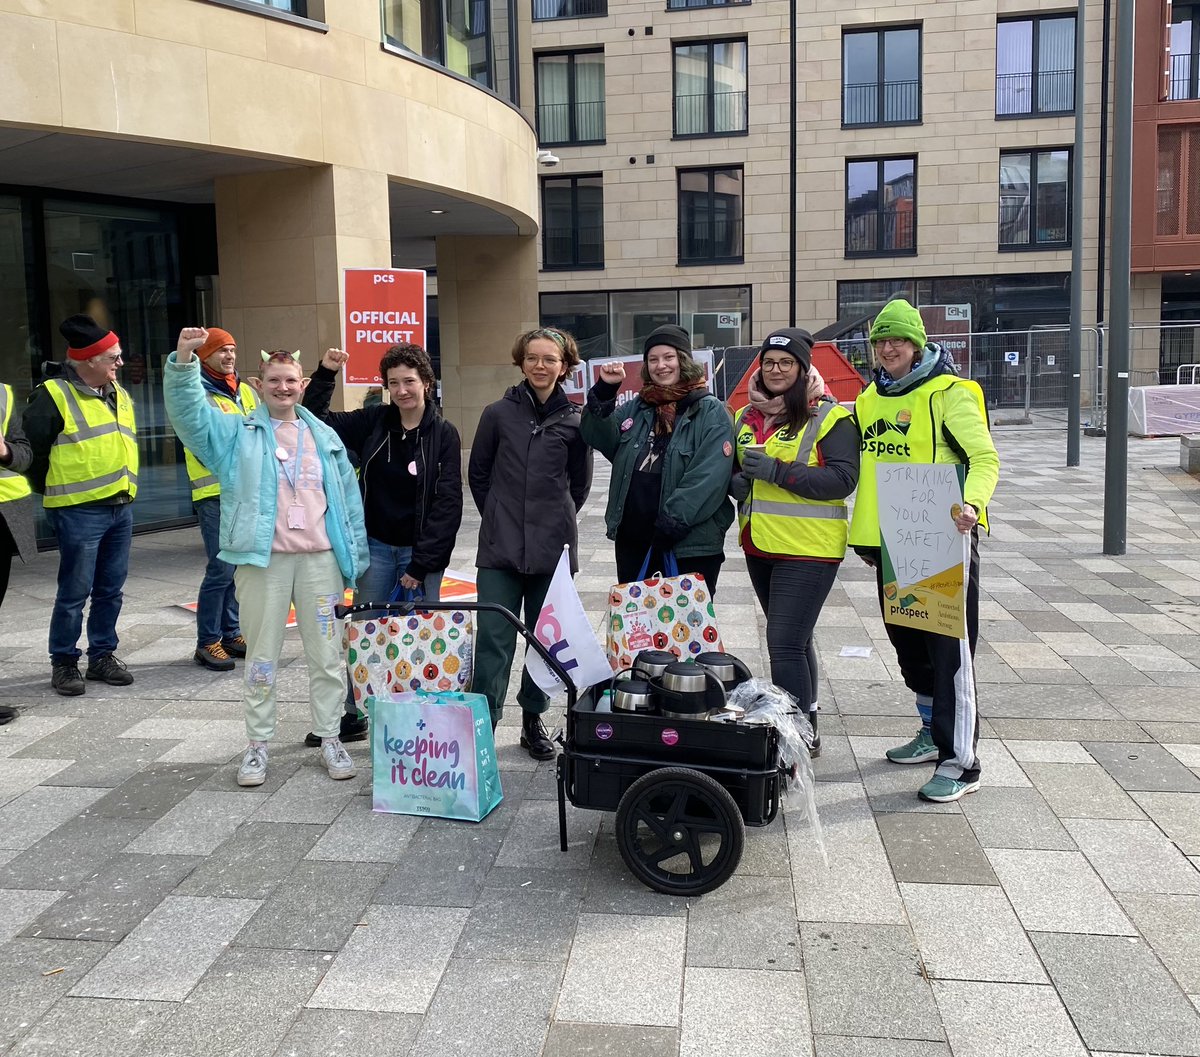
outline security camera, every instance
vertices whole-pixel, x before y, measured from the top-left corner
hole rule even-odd
[[[548,150],[538,150],[537,155],[537,160],[538,164],[544,167],[556,167],[560,162],[559,157]]]

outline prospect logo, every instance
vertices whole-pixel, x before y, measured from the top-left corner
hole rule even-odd
[[[912,415],[910,409],[904,408],[897,413],[895,422],[880,417],[863,431],[861,449],[865,453],[870,453],[880,457],[885,455],[911,457],[911,448],[904,439],[910,428]],[[899,439],[892,437],[888,438],[888,434],[899,434]]]

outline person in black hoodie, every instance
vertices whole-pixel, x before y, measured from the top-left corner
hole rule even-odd
[[[388,390],[391,401],[345,412],[328,411],[338,372],[349,356],[342,350],[328,349],[304,394],[303,405],[336,431],[358,467],[370,556],[370,566],[356,584],[356,601],[388,601],[404,591],[421,592],[426,600],[438,600],[443,573],[449,561],[462,520],[461,440],[457,428],[443,418],[431,398],[437,382],[428,355],[419,345],[392,345],[380,362],[380,376]],[[367,720],[355,704],[352,689],[348,688],[341,740],[360,740],[366,736]]]
[[[519,335],[512,348],[512,362],[521,369],[525,379],[483,410],[471,451],[467,480],[482,518],[476,564],[479,602],[498,603],[518,615],[523,601],[525,624],[535,625],[564,545],[569,546],[571,574],[578,570],[576,517],[590,491],[592,464],[590,452],[579,431],[580,410],[567,399],[561,383],[581,360],[573,337],[558,329],[542,328]],[[515,648],[516,631],[508,622],[492,613],[479,613],[473,688],[487,696],[494,727],[502,715]],[[520,743],[535,760],[552,759],[556,752],[540,719],[550,701],[524,671],[516,698],[524,713]]]

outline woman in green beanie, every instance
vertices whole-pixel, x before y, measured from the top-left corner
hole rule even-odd
[[[983,393],[976,382],[960,378],[951,356],[936,344],[929,344],[919,312],[903,298],[890,301],[877,315],[869,334],[878,364],[872,383],[856,400],[855,413],[862,438],[861,469],[848,542],[876,572],[879,603],[884,606],[876,480],[877,463],[948,463],[965,465],[964,501],[954,521],[959,531],[972,537],[966,595],[966,640],[884,622],[886,632],[895,650],[905,683],[915,693],[922,726],[914,740],[886,752],[887,760],[899,764],[937,763],[933,776],[919,791],[920,798],[937,802],[955,801],[980,787],[977,710],[973,663],[978,635],[979,579],[978,528],[987,529],[986,507],[999,480],[999,459],[989,431]]]

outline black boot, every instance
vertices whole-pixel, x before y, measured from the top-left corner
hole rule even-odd
[[[541,716],[537,713],[523,711],[522,732],[520,739],[520,745],[527,750],[530,756],[536,760],[549,760],[555,757],[556,751],[541,720]]]
[[[817,732],[817,719],[818,713],[815,708],[808,713],[808,719],[813,731],[814,736],[812,744],[810,747],[810,757],[815,758],[820,756],[822,752],[820,735]]]

